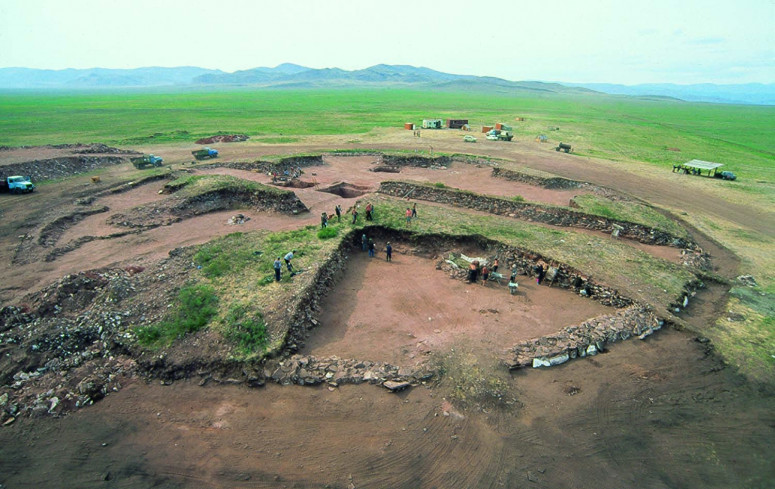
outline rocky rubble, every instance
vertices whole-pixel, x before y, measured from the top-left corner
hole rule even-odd
[[[315,166],[320,166],[324,164],[322,155],[309,155],[307,156],[293,156],[279,159],[278,161],[267,161],[259,160],[252,162],[212,162],[204,164],[197,164],[197,168],[230,168],[249,171],[256,171],[269,174],[276,172],[282,175],[287,171],[291,173],[298,168],[305,168]]]
[[[533,252],[513,247],[508,247],[494,243],[493,250],[488,252],[485,262],[490,263],[497,256],[499,256],[505,281],[515,267],[520,276],[533,276],[533,270],[538,264],[548,269],[542,285],[569,289],[578,294],[596,301],[604,305],[621,308],[630,306],[634,303],[632,299],[607,286],[599,284],[579,271],[566,265],[545,258]],[[467,280],[467,269],[461,267],[445,257],[457,255],[456,251],[449,251],[442,254],[443,258],[437,262],[437,269],[447,272],[451,278],[463,281]]]
[[[69,275],[22,300],[22,305],[0,307],[0,422],[7,422],[19,416],[58,415],[89,405],[121,387],[123,383],[143,372],[138,361],[142,356],[137,352],[132,327],[157,322],[164,316],[177,286],[186,279],[189,257],[173,257],[159,263],[151,272],[137,266],[96,270]]]
[[[530,185],[539,186],[550,189],[577,189],[593,186],[590,184],[560,177],[544,177],[533,175],[527,173],[499,168],[493,168],[492,175],[494,178],[498,178],[525,183]]]
[[[217,135],[200,139],[195,142],[197,144],[204,144],[223,143],[238,142],[247,141],[249,138],[249,136],[242,134],[231,134],[227,135]]]
[[[378,192],[397,197],[417,199],[463,207],[524,220],[531,222],[537,222],[566,227],[574,227],[612,233],[615,225],[620,227],[619,236],[648,244],[670,246],[694,250],[698,249],[697,244],[682,238],[671,235],[663,231],[635,223],[620,221],[574,211],[565,208],[524,202],[519,202],[449,189],[434,187],[406,182],[387,181],[381,183]]]
[[[504,359],[510,370],[530,366],[539,367],[558,365],[574,358],[594,355],[604,350],[608,343],[635,337],[644,339],[664,326],[664,321],[658,318],[646,307],[635,305],[612,314],[590,319],[579,324],[562,328],[558,333],[522,342],[509,350],[510,355]]]
[[[419,384],[432,378],[434,373],[423,368],[415,370],[403,368],[386,363],[378,362],[360,361],[352,359],[341,359],[335,356],[322,358],[311,356],[294,355],[282,360],[274,360],[267,363],[264,369],[264,376],[282,385],[296,384],[301,385],[316,385],[324,383],[334,387],[344,384],[353,384],[368,383],[382,385],[390,391],[401,390],[410,386]]]

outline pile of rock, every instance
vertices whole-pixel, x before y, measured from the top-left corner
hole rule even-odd
[[[302,385],[316,385],[325,383],[332,387],[336,387],[343,384],[353,384],[368,383],[382,385],[393,392],[427,381],[433,377],[433,373],[424,369],[415,370],[403,368],[386,363],[380,362],[360,361],[352,359],[341,359],[336,356],[320,358],[309,356],[295,355],[287,359],[272,361],[265,365],[264,374],[266,378],[283,385],[297,384]]]
[[[664,321],[655,316],[648,308],[640,306],[633,306],[612,314],[590,319],[580,324],[566,327],[555,334],[526,341],[519,344],[510,349],[510,355],[505,361],[510,370],[529,366],[538,367],[558,365],[573,358],[594,355],[603,350],[608,343],[635,337],[644,339],[664,326]]]
[[[249,138],[249,136],[242,134],[232,134],[228,135],[217,135],[200,139],[196,141],[196,144],[204,144],[223,143],[238,142],[247,141]]]

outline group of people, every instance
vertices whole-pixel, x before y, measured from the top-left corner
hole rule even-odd
[[[470,263],[468,274],[468,279],[469,283],[474,283],[478,281],[478,277],[481,273],[482,281],[482,285],[486,285],[491,273],[497,273],[499,266],[499,262],[498,258],[495,258],[490,268],[486,263],[483,266],[477,259]]]
[[[285,262],[287,269],[292,277],[295,273],[293,269],[292,260],[296,251],[295,249],[286,254],[283,258]],[[274,262],[273,266],[275,274],[275,281],[279,282],[281,280],[282,266],[281,258],[279,255]]]
[[[407,207],[406,210],[405,215],[407,224],[411,224],[411,220],[418,218],[417,213],[416,204],[415,202],[411,208]]]
[[[492,273],[497,273],[499,268],[499,261],[497,257],[493,261],[489,268],[486,263],[482,265],[478,260],[474,260],[469,266],[467,277],[468,283],[476,283],[481,275],[482,285],[486,284]],[[546,270],[543,265],[539,263],[532,268],[533,277],[535,276],[537,285],[541,284],[546,275]],[[512,268],[509,280],[510,284],[516,283],[518,272],[516,263]],[[524,274],[529,274],[529,270],[525,270]]]
[[[373,239],[366,237],[368,236],[364,233],[361,238],[362,246],[362,251],[368,251],[369,257],[375,257],[376,245]],[[390,242],[387,242],[385,247],[386,257],[386,261],[392,261],[392,246]]]

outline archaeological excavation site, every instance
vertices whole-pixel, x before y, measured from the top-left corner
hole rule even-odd
[[[32,443],[2,455],[9,488],[14,479],[34,480],[27,468],[69,474],[84,487],[388,487],[575,487],[568,474],[603,487],[694,487],[721,474],[712,467],[698,475],[681,472],[683,466],[710,456],[709,443],[727,455],[724,441],[732,430],[755,451],[768,443],[758,421],[742,426],[729,422],[744,409],[772,422],[767,392],[729,390],[739,377],[716,356],[704,332],[721,314],[739,263],[734,255],[673,214],[638,195],[636,178],[596,174],[589,181],[550,171],[553,164],[582,165],[574,154],[427,154],[395,149],[338,150],[260,146],[236,139],[234,152],[200,162],[173,148],[163,165],[142,170],[129,162],[141,152],[98,145],[67,145],[0,149],[4,169],[48,182],[33,194],[2,197],[4,269],[0,298],[0,440],[29,435]],[[766,460],[752,456],[740,467],[761,470]],[[612,468],[607,476],[593,472],[589,460]],[[76,444],[67,456],[55,448],[67,439]],[[726,475],[706,487],[724,487]]]

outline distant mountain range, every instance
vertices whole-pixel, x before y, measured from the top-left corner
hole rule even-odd
[[[775,84],[717,85],[712,84],[694,85],[656,84],[630,86],[609,84],[548,83],[535,81],[511,81],[499,78],[451,74],[422,67],[380,64],[365,69],[348,71],[337,68],[315,69],[289,63],[285,63],[273,68],[262,67],[230,73],[194,67],[118,69],[93,68],[88,69],[45,70],[25,68],[0,68],[0,89],[32,89],[67,90],[166,87],[222,87],[245,86],[269,89],[365,88],[412,88],[451,91],[470,91],[492,93],[528,92],[533,93],[602,93],[643,97],[667,97],[690,101],[775,105]]]
[[[757,83],[729,85],[703,84],[682,85],[670,84],[642,84],[630,86],[613,84],[602,84],[598,83],[578,84],[568,83],[564,85],[587,88],[592,90],[609,94],[645,97],[651,96],[675,98],[686,101],[691,101],[734,104],[775,105],[775,84],[763,84]]]

